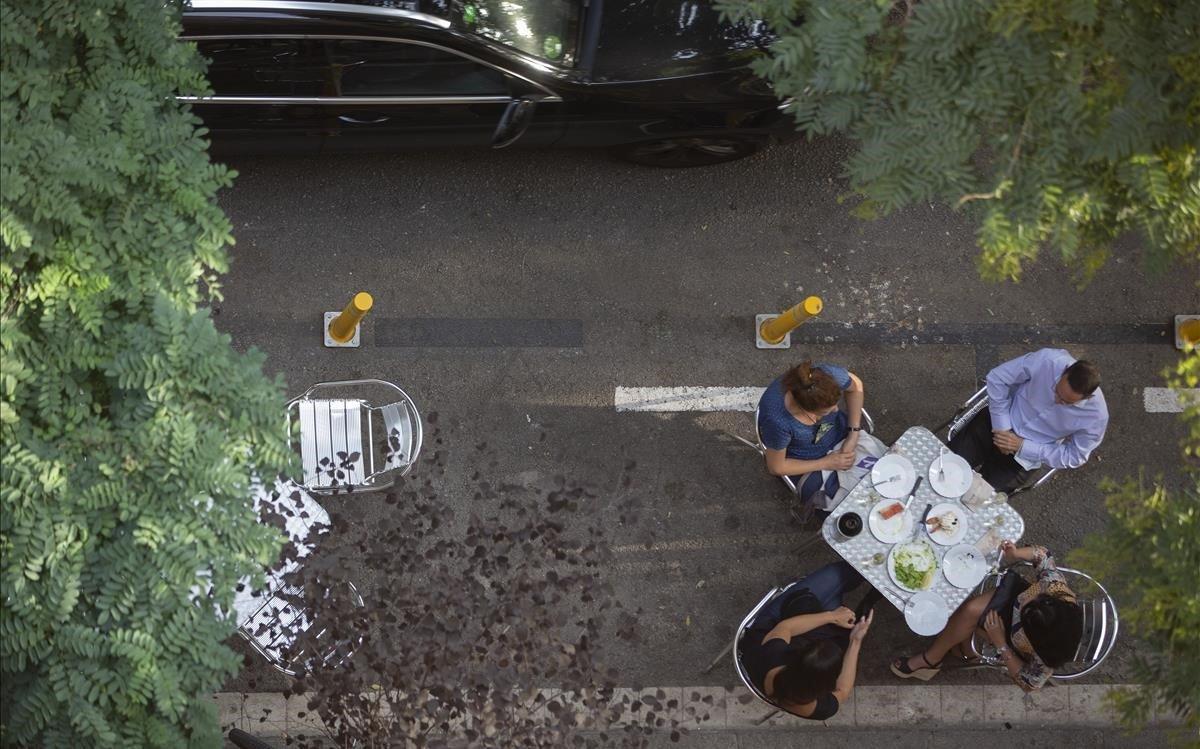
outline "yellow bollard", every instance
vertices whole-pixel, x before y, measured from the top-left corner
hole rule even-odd
[[[337,343],[342,344],[351,341],[354,337],[360,322],[373,305],[373,298],[368,292],[358,292],[337,317],[330,322],[327,329],[328,337]]]
[[[1196,346],[1200,347],[1200,318],[1195,318],[1182,321],[1178,328],[1178,336],[1181,342],[1186,346]]]
[[[763,321],[759,329],[760,336],[767,344],[776,345],[782,343],[787,335],[794,329],[810,318],[820,313],[823,308],[823,304],[820,298],[815,296],[810,296],[802,302],[774,317]]]

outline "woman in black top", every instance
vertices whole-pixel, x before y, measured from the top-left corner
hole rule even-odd
[[[840,702],[849,697],[853,689],[861,643],[873,619],[873,612],[860,617],[841,604],[845,593],[858,587],[865,579],[844,561],[825,566],[793,584],[765,606],[748,629],[742,640],[742,661],[753,683],[777,706],[799,717],[825,721],[837,712]],[[860,611],[867,611],[880,597],[873,589],[860,604]]]

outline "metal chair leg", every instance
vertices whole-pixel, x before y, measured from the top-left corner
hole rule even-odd
[[[725,432],[736,440],[740,442],[761,454],[761,451],[758,445],[742,437],[731,432]]]
[[[700,674],[707,674],[711,672],[713,668],[729,654],[733,647],[734,643],[731,641],[720,653]]]

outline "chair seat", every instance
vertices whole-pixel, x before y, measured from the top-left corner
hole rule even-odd
[[[363,455],[364,402],[360,400],[326,400],[304,399],[296,403],[299,415],[302,466],[304,486],[324,488],[361,482],[365,475]]]

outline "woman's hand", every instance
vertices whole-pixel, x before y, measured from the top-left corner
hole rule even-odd
[[[1018,548],[1012,540],[1005,540],[1000,544],[1001,558],[1001,566],[1009,566],[1021,560],[1018,552]]]
[[[861,644],[873,620],[874,608],[865,617],[861,618],[854,624],[850,634],[850,642],[856,644]]]
[[[840,451],[828,454],[824,459],[824,465],[823,470],[828,470],[841,471],[848,470],[853,465],[855,456],[854,452],[847,453]]]
[[[984,622],[984,627],[985,633],[991,643],[997,648],[1005,646],[1007,642],[1003,621],[995,609],[988,612]]]
[[[853,628],[855,624],[854,612],[845,606],[841,606],[836,610],[829,612],[830,622],[844,628],[849,629]]]

